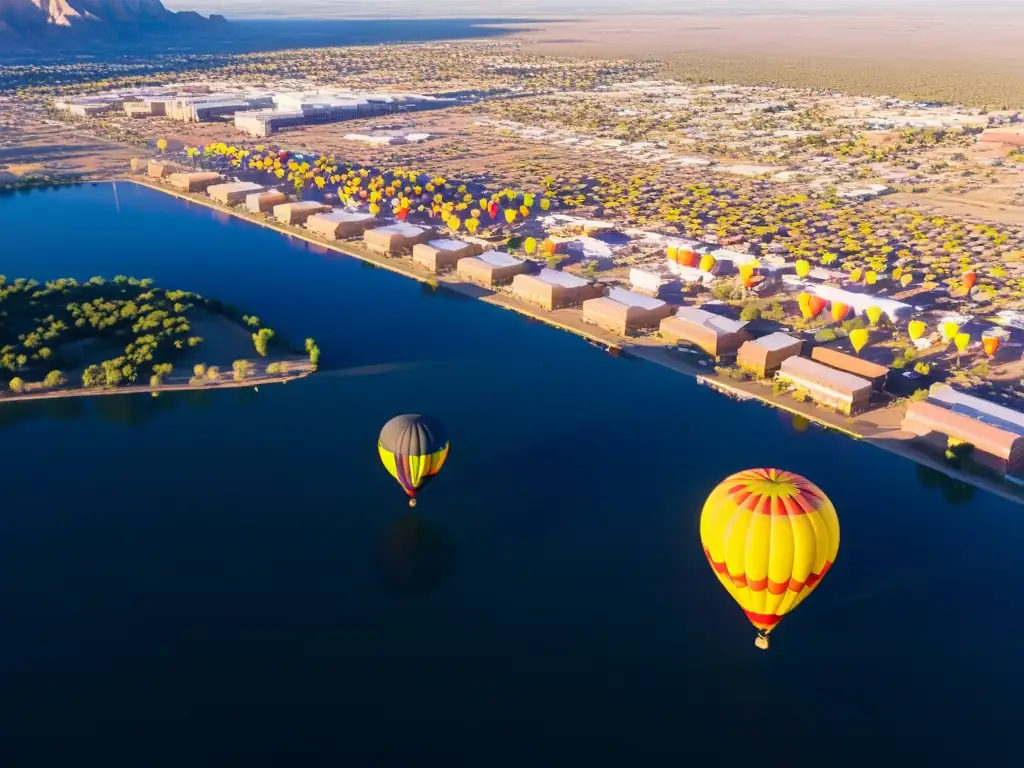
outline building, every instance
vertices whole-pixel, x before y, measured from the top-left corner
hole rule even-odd
[[[948,447],[950,438],[973,446],[971,460],[999,472],[1011,472],[1024,469],[1024,438],[1018,430],[979,420],[966,413],[955,411],[930,398],[926,401],[908,401],[901,428],[942,452]]]
[[[1011,128],[985,130],[979,137],[977,141],[987,143],[1005,145],[1019,147],[1024,147],[1024,128],[1013,129]]]
[[[583,320],[625,336],[635,331],[647,328],[656,328],[661,321],[672,313],[672,306],[663,301],[619,288],[612,288],[606,296],[583,301]]]
[[[268,190],[263,192],[247,195],[245,199],[245,205],[248,211],[252,213],[269,213],[277,206],[287,202],[287,196],[282,192],[275,190]]]
[[[338,208],[326,212],[314,214],[306,220],[305,226],[309,231],[326,239],[333,240],[352,238],[360,236],[378,221],[373,214],[356,212]]]
[[[879,391],[883,390],[890,368],[823,346],[815,346],[811,352],[811,359],[841,371],[850,373],[870,381],[874,390]]]
[[[330,206],[313,201],[301,201],[297,202],[288,202],[276,205],[272,209],[274,218],[283,223],[297,226],[305,223],[308,218],[315,214],[327,212],[331,210]]]
[[[438,239],[414,245],[412,251],[413,261],[435,273],[439,273],[457,265],[459,260],[476,255],[483,249],[472,243],[448,239]]]
[[[389,254],[411,249],[417,244],[427,242],[435,237],[435,232],[432,228],[417,226],[403,222],[399,222],[394,224],[364,231],[364,242],[367,248],[378,253]]]
[[[235,205],[245,202],[250,195],[260,193],[265,189],[262,185],[252,182],[233,182],[222,184],[216,184],[208,187],[206,191],[210,198],[218,202],[228,205]]]
[[[1012,409],[960,391],[942,383],[936,383],[930,388],[929,401],[989,424],[1024,436],[1024,414]]]
[[[457,265],[457,276],[466,281],[489,287],[509,282],[516,276],[525,271],[527,263],[506,253],[492,250],[483,252],[478,256],[472,256],[459,259]]]
[[[274,97],[270,95],[226,95],[222,96],[176,98],[165,102],[166,117],[188,123],[199,122],[207,122],[215,119],[233,116],[239,112],[274,106]]]
[[[96,116],[114,111],[118,108],[118,104],[109,102],[100,102],[96,103],[71,103],[67,105],[67,110],[69,114],[73,116],[86,118]]]
[[[668,291],[679,286],[679,279],[666,268],[645,269],[631,268],[629,274],[630,287],[634,290],[658,298],[663,291]]]
[[[305,114],[300,111],[286,111],[269,109],[238,112],[234,114],[234,124],[237,129],[255,137],[266,137],[284,128],[304,125],[306,121]]]
[[[152,113],[151,103],[132,101],[124,103],[123,108],[126,115],[131,118],[139,118],[150,117]]]
[[[800,354],[803,346],[802,340],[780,332],[776,332],[760,338],[744,342],[740,347],[737,354],[737,363],[739,367],[761,378],[769,378],[776,373],[784,360]]]
[[[808,293],[818,296],[832,303],[841,303],[850,307],[855,314],[863,314],[870,306],[877,306],[893,323],[907,318],[915,312],[913,306],[895,300],[869,294],[851,292],[829,285],[808,285],[806,289]]]
[[[660,321],[659,330],[661,336],[674,343],[685,342],[698,346],[711,357],[717,357],[734,353],[750,338],[749,333],[745,330],[746,322],[729,319],[695,307],[681,307],[675,314]]]
[[[585,279],[560,271],[545,268],[537,275],[520,274],[514,277],[511,290],[514,296],[526,302],[536,304],[549,310],[578,305],[589,299],[599,297],[602,289]]]
[[[147,175],[152,178],[165,178],[170,176],[178,171],[177,167],[164,162],[154,160],[150,160],[147,165]]]
[[[187,192],[199,192],[204,191],[209,187],[221,181],[223,177],[218,173],[214,172],[179,172],[169,175],[168,180],[172,187]]]
[[[871,382],[849,373],[837,370],[806,358],[794,356],[783,360],[776,376],[779,380],[790,384],[796,389],[810,396],[817,404],[834,409],[846,415],[850,415],[864,409],[869,403],[872,389]]]

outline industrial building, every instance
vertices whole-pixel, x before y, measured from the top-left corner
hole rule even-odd
[[[750,337],[745,328],[746,322],[729,319],[695,307],[681,307],[673,316],[660,320],[659,331],[661,336],[673,343],[686,342],[697,346],[710,356],[715,357],[735,353]]]
[[[943,384],[933,386],[927,401],[909,401],[901,428],[942,451],[948,446],[950,438],[973,446],[971,460],[997,471],[1010,472],[1024,469],[1024,415],[1012,410],[957,391]]]
[[[263,186],[253,182],[232,182],[224,184],[216,184],[208,187],[206,191],[210,198],[215,201],[228,205],[234,205],[245,202],[249,195],[265,191]]]
[[[457,265],[458,261],[464,258],[473,256],[482,251],[477,245],[472,243],[448,239],[437,239],[414,245],[412,251],[413,261],[435,273],[439,273]]]
[[[836,370],[825,365],[806,358],[793,356],[782,361],[776,377],[811,397],[819,405],[834,409],[849,416],[863,409],[869,404],[872,390],[871,382],[852,374]]]
[[[246,195],[245,204],[247,210],[252,213],[271,213],[275,207],[284,203],[287,201],[287,197],[284,193],[277,190],[269,190],[262,192]]]
[[[223,178],[219,173],[213,172],[181,172],[172,174],[167,178],[172,187],[187,192],[199,192],[204,191],[211,186],[221,182]]]
[[[165,102],[166,117],[188,123],[209,121],[214,119],[234,116],[237,112],[272,107],[275,98],[271,95],[231,95],[233,96],[184,97]]]
[[[661,267],[642,269],[634,267],[630,269],[629,276],[630,287],[635,290],[658,298],[664,292],[668,292],[679,287],[680,282],[677,276],[669,272],[667,268]]]
[[[913,306],[891,299],[869,294],[850,292],[830,285],[808,285],[806,289],[808,293],[818,296],[829,302],[845,304],[851,308],[855,314],[863,314],[870,306],[876,306],[893,322],[906,319],[915,312]]]
[[[460,259],[457,264],[457,274],[460,278],[473,283],[487,287],[492,287],[509,282],[517,275],[525,271],[528,263],[506,253],[492,250],[484,252],[479,255]]]
[[[550,310],[579,305],[584,301],[601,296],[601,289],[586,279],[544,267],[538,275],[521,274],[514,277],[511,289],[514,296],[529,303],[536,304],[546,309]]]
[[[306,220],[305,225],[308,230],[326,239],[333,240],[343,239],[360,236],[377,222],[376,217],[368,213],[360,213],[336,208],[328,212],[314,214]]]
[[[671,314],[673,308],[666,302],[619,288],[612,288],[606,296],[583,301],[583,320],[624,336],[641,329],[658,327],[659,322]]]
[[[301,201],[275,205],[272,210],[274,218],[285,224],[296,225],[301,225],[312,215],[329,211],[332,207],[313,201]]]
[[[776,332],[757,339],[746,341],[740,347],[737,354],[737,365],[742,369],[762,378],[769,378],[776,373],[784,360],[800,354],[803,346],[802,340],[780,332]]]
[[[850,373],[870,381],[875,391],[881,391],[884,387],[890,368],[823,346],[815,346],[811,352],[811,359],[836,369]]]
[[[390,225],[364,231],[364,241],[367,248],[378,253],[389,254],[413,248],[416,244],[423,243],[435,238],[435,232],[432,228],[417,226],[403,222],[399,222]]]

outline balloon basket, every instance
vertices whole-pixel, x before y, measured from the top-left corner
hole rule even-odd
[[[417,504],[417,500],[414,498],[410,498],[408,503],[410,508],[415,508]]]
[[[759,634],[755,639],[755,646],[762,650],[767,650],[769,647],[769,639],[767,635],[763,635]]]

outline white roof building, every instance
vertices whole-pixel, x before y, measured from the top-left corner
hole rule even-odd
[[[931,387],[928,400],[961,414],[1006,431],[1019,435],[1024,436],[1024,414],[1017,411],[959,391],[945,384],[937,383]]]
[[[855,293],[831,286],[825,285],[807,285],[807,291],[830,302],[836,302],[848,305],[857,314],[863,314],[870,306],[877,306],[893,322],[910,316],[915,311],[911,305],[875,295]]]
[[[744,321],[733,320],[696,307],[680,307],[674,315],[690,322],[710,329],[720,334],[730,334],[739,332],[748,324]]]

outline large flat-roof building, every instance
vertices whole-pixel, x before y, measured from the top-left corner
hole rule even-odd
[[[215,184],[208,187],[206,191],[212,200],[229,205],[244,203],[250,194],[255,194],[264,191],[264,187],[258,183],[241,181],[222,184]]]
[[[1020,428],[1004,423],[985,422],[967,413],[956,411],[944,406],[941,401],[909,401],[902,423],[902,428],[938,450],[943,450],[948,446],[950,438],[973,446],[971,460],[997,471],[1018,471],[1024,468],[1024,440]]]
[[[762,378],[771,377],[779,368],[784,360],[800,354],[803,346],[802,340],[780,332],[776,332],[760,338],[744,342],[740,347],[737,354],[737,366]]]
[[[305,223],[306,228],[315,234],[330,240],[343,239],[360,236],[377,222],[376,217],[369,213],[361,213],[338,208],[326,212],[314,214],[307,219]]]
[[[856,314],[863,314],[870,306],[876,306],[893,322],[907,318],[915,312],[913,306],[902,302],[875,295],[850,292],[833,286],[813,284],[806,287],[807,292],[833,303],[841,303],[851,307]]]
[[[545,268],[536,275],[519,274],[512,280],[512,292],[515,297],[550,310],[579,305],[584,301],[601,296],[601,289],[586,279],[563,272]]]
[[[287,202],[287,197],[283,192],[276,190],[267,190],[265,191],[248,195],[245,199],[245,205],[247,210],[252,213],[269,213],[273,211],[274,207]]]
[[[697,345],[710,356],[715,357],[734,353],[751,337],[745,329],[747,322],[734,320],[694,307],[682,307],[672,316],[660,320],[659,331],[661,336],[674,343],[685,342]]]
[[[403,222],[397,222],[390,225],[364,231],[364,243],[369,250],[385,254],[389,254],[413,248],[416,244],[423,243],[435,238],[435,229],[419,226]]]
[[[312,215],[332,210],[330,206],[313,201],[299,201],[282,203],[273,207],[273,217],[285,224],[300,225],[306,222]]]
[[[213,172],[180,172],[171,174],[168,178],[169,183],[175,188],[183,191],[192,192],[198,192],[203,191],[223,180],[223,178],[219,173]]]
[[[478,255],[459,259],[456,267],[458,276],[466,281],[487,287],[491,287],[510,282],[517,275],[525,271],[528,263],[506,253],[492,250],[484,252]]]
[[[671,314],[673,308],[664,301],[618,288],[612,288],[606,296],[583,301],[583,320],[625,336],[638,330],[657,327],[661,320]]]
[[[414,245],[412,251],[413,261],[435,273],[439,273],[457,265],[459,260],[476,255],[482,251],[480,247],[473,243],[449,239],[438,239]]]
[[[776,375],[781,381],[789,383],[809,396],[818,404],[849,415],[861,410],[869,404],[872,390],[871,382],[858,376],[831,368],[825,365],[806,358],[793,356],[783,360]]]
[[[815,346],[811,352],[811,359],[836,369],[850,373],[870,381],[875,391],[881,391],[884,387],[886,379],[889,373],[889,368],[824,346]]]

